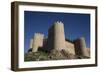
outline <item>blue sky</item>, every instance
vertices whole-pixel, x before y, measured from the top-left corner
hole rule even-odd
[[[25,48],[24,50],[26,53],[29,48],[30,38],[32,38],[34,34],[34,33],[39,32],[44,34],[46,38],[48,35],[48,30],[51,25],[56,21],[62,21],[64,24],[65,37],[71,40],[74,40],[80,37],[84,37],[86,42],[86,45],[89,49],[90,45],[90,14],[86,14],[72,13],[66,13],[50,12],[44,12],[28,11],[24,11],[24,48]]]

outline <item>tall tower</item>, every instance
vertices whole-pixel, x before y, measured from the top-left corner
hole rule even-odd
[[[31,37],[30,42],[29,48],[32,49],[33,47],[33,37],[32,39]]]
[[[86,46],[85,39],[82,37],[74,41],[75,47],[76,56],[77,55],[81,56],[79,55],[83,56],[88,57],[88,52],[86,48]]]
[[[33,39],[32,52],[37,52],[39,47],[43,47],[43,43],[44,35],[40,33],[35,33]]]
[[[52,49],[60,50],[65,49],[65,39],[64,28],[64,24],[60,21],[58,21],[54,23],[50,28],[48,34],[49,32],[48,37],[48,45],[49,47],[47,48]]]

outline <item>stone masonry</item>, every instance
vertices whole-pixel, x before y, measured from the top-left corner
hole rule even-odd
[[[59,52],[60,51],[65,52],[63,53],[68,54],[80,56],[81,54],[81,56],[90,57],[90,55],[89,51],[86,50],[91,50],[86,48],[85,38],[83,37],[81,37],[72,42],[73,41],[69,41],[65,40],[66,38],[65,37],[64,28],[64,24],[60,21],[58,21],[56,22],[49,28],[48,33],[48,38],[46,40],[48,41],[45,42],[46,46],[45,50],[52,51],[50,50],[55,50]],[[44,44],[43,40],[44,42],[44,35],[41,33],[35,33],[33,37],[32,39],[31,37],[30,44],[30,48],[32,48],[32,52],[37,52],[39,47],[44,47],[43,42]]]
[[[43,43],[44,35],[40,33],[35,33],[33,39],[32,52],[37,52],[39,47],[42,47],[43,45]]]

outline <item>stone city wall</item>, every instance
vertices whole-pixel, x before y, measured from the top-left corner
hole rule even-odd
[[[74,44],[68,41],[65,41],[66,50],[65,48],[65,50],[69,53],[75,55],[75,49]]]

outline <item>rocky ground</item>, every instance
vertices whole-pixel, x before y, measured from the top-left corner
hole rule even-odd
[[[77,59],[90,58],[88,57],[78,56],[67,53],[63,50],[59,51],[55,50],[50,51],[52,52],[39,51],[34,53],[30,51],[27,53],[25,53],[25,55],[24,60],[27,61],[38,61],[51,60],[58,60],[71,59]]]

